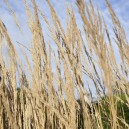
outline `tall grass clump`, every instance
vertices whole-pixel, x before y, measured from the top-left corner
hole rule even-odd
[[[129,109],[129,81],[128,77],[129,69],[129,44],[124,30],[119,20],[108,1],[106,0],[107,5],[112,21],[112,26],[113,36],[110,31],[104,18],[98,10],[93,5],[91,0],[89,0],[89,5],[83,0],[76,0],[76,5],[83,24],[82,30],[79,29],[73,8],[66,7],[67,12],[66,29],[62,24],[54,8],[49,0],[47,2],[51,15],[51,22],[46,18],[41,10],[37,5],[35,0],[30,0],[33,6],[30,7],[27,0],[24,0],[28,23],[28,25],[32,35],[30,53],[33,61],[30,61],[22,48],[20,49],[26,61],[26,68],[24,68],[13,42],[2,20],[0,18],[0,95],[0,129],[107,129],[124,129],[129,128],[129,117],[128,113]],[[49,32],[49,40],[45,39],[44,36],[41,24],[41,20],[43,20]],[[17,27],[22,31],[17,18],[15,14],[6,0],[3,0],[11,12],[15,20]],[[7,44],[8,56],[8,61],[4,60],[2,51],[5,43]],[[120,55],[121,64],[119,64],[115,55],[113,44],[117,45],[119,55]],[[92,88],[94,89],[96,94],[96,101],[94,101]],[[57,47],[57,51],[53,50],[52,42]],[[28,77],[26,73],[30,73]],[[53,72],[53,66],[55,69]]]

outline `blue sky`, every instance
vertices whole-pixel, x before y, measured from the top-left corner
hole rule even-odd
[[[29,48],[30,46],[31,36],[30,31],[27,24],[27,19],[25,11],[25,6],[24,8],[23,0],[8,0],[8,1],[12,8],[15,12],[20,23],[21,27],[23,31],[23,36],[20,32],[16,26],[14,22],[14,20],[6,5],[4,4],[3,0],[1,0],[0,5],[0,17],[3,21],[4,22],[9,33],[14,43],[15,47],[18,52],[19,55],[21,55],[19,47],[17,43],[15,42],[17,41],[26,46]],[[114,10],[122,24],[122,25],[125,29],[127,34],[129,34],[129,17],[128,13],[129,5],[129,0],[109,0]],[[65,8],[67,4],[69,7],[72,3],[74,9],[77,20],[78,25],[81,29],[82,25],[78,12],[77,8],[75,4],[75,0],[51,0],[51,2],[55,9],[64,27],[65,27],[66,21],[65,22],[66,14]],[[111,28],[111,20],[109,15],[108,10],[106,6],[105,0],[92,0],[94,5],[99,8],[100,11],[104,17],[109,27]],[[49,10],[46,0],[36,0],[36,1],[38,5],[42,10],[44,14],[48,19],[50,22],[51,20],[50,14]],[[43,30],[45,37],[47,37],[47,33],[48,33],[47,29],[43,21],[41,19],[41,22]],[[31,0],[26,0],[29,1]],[[54,45],[53,48],[55,47]],[[116,52],[117,54],[117,49]],[[89,0],[85,0],[87,1]],[[119,58],[118,56],[117,58]],[[6,55],[6,52],[5,53]],[[21,57],[22,59],[22,56]]]
[[[8,10],[8,9],[4,3],[2,2],[5,0],[1,0],[0,5],[0,17],[4,22],[11,36],[13,41],[19,41],[23,43],[24,44],[25,42],[28,46],[29,44],[26,43],[30,41],[30,34],[29,29],[27,26],[27,21],[26,17],[25,8],[23,4],[23,0],[8,0],[8,1],[12,8],[15,12],[17,16],[24,33],[24,38],[20,33],[17,27],[15,26],[14,21]],[[127,0],[109,0],[110,2],[121,22],[123,27],[126,28],[126,32],[128,33],[129,25],[128,26],[129,20],[128,10],[129,8],[129,1]],[[65,11],[65,3],[68,5],[72,4],[73,5],[79,26],[81,26],[80,18],[77,12],[77,8],[75,4],[75,0],[51,0],[51,2],[58,14],[61,20],[63,25],[65,26],[65,16],[66,18]],[[111,21],[109,15],[106,5],[105,0],[92,0],[94,4],[94,5],[99,7],[99,9],[104,16],[108,24],[110,25]],[[45,0],[36,0],[37,3],[42,10],[45,16],[49,19],[50,19],[50,14],[48,6]],[[46,28],[45,27],[43,23],[43,30],[44,32]],[[29,1],[31,0],[27,0]],[[85,0],[87,1],[89,0]]]
[[[30,47],[31,35],[29,28],[27,24],[27,19],[25,9],[25,7],[23,3],[23,0],[7,0],[12,8],[16,14],[19,21],[22,29],[23,31],[23,35],[21,35],[20,31],[19,31],[14,22],[14,20],[6,5],[4,4],[3,0],[1,0],[0,5],[0,17],[3,21],[4,22],[9,33],[15,45],[16,50],[18,51],[19,55],[21,55],[19,47],[16,41],[18,41],[28,47]],[[129,5],[129,1],[127,0],[109,0],[113,8],[120,20],[122,24],[122,25],[125,29],[127,34],[129,34],[129,17],[128,13]],[[66,12],[65,9],[66,5],[70,6],[72,4],[74,9],[78,25],[81,29],[82,25],[82,23],[80,17],[78,13],[78,10],[75,4],[75,1],[77,0],[51,0],[51,2],[55,9],[64,27],[66,26],[66,22],[65,20],[66,16]],[[106,6],[105,0],[92,0],[92,1],[96,8],[98,5],[98,7],[100,11],[104,17],[111,31],[112,24],[111,23],[111,19]],[[42,10],[45,16],[51,21],[49,8],[48,7],[46,0],[36,0],[36,1],[38,5]],[[46,39],[48,32],[46,26],[43,21],[41,18],[41,20],[42,26],[45,37],[45,39]],[[26,0],[30,3],[30,0]],[[55,47],[54,45],[53,48]],[[87,1],[89,0],[85,0]]]

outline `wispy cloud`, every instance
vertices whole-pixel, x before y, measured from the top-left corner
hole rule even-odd
[[[4,4],[2,0],[0,3],[0,17],[3,21],[5,24],[12,39],[19,54],[20,56],[20,50],[16,41],[18,41],[28,47],[29,47],[30,44],[29,43],[31,40],[31,34],[29,28],[27,24],[27,18],[23,1],[17,0],[17,1],[15,0],[15,2],[11,0],[8,0],[8,1],[12,8],[15,12],[19,21],[24,34],[25,35],[22,35],[16,26],[14,22],[14,20],[5,4]],[[51,3],[55,9],[60,19],[63,26],[65,27],[66,25],[66,5],[72,5],[74,9],[77,21],[78,26],[81,28],[82,26],[82,24],[80,16],[78,13],[78,10],[75,3],[76,0],[51,0]],[[129,34],[129,30],[128,32],[129,27],[128,23],[129,21],[129,17],[128,12],[129,4],[128,0],[109,0],[113,8],[121,22],[123,27],[125,28],[127,34]],[[110,28],[112,27],[111,24],[111,19],[109,15],[105,0],[92,0],[94,5],[99,8],[100,11],[104,17]],[[51,17],[48,5],[47,5],[46,1],[42,0],[38,0],[36,1],[40,9],[42,9],[42,11],[48,20],[51,21]],[[44,23],[41,18],[41,22],[44,34],[46,36],[48,32],[46,27]],[[115,49],[116,54],[118,50],[115,47]],[[117,53],[117,59],[118,58],[119,58]],[[87,0],[86,0],[87,2],[89,1]],[[53,47],[55,47],[54,45]],[[90,83],[92,83],[91,81]],[[86,82],[85,83],[86,85]],[[93,90],[94,92],[94,89]]]
[[[27,46],[29,46],[29,43],[31,39],[31,34],[29,28],[27,24],[27,19],[25,9],[25,5],[24,7],[23,1],[18,1],[12,2],[12,0],[8,0],[8,1],[12,8],[15,12],[19,21],[24,34],[25,35],[21,35],[20,32],[16,26],[14,22],[14,20],[5,4],[4,3],[2,0],[0,3],[0,16],[3,21],[5,24],[11,37],[15,44],[17,50],[18,49],[19,51],[16,41],[18,41],[22,43]],[[75,0],[51,0],[51,3],[55,9],[60,19],[63,26],[65,27],[66,25],[66,5],[72,5],[75,11],[75,14],[77,19],[77,23],[81,29],[82,25],[82,23],[80,17],[78,13],[78,10],[75,3],[77,1]],[[125,28],[127,34],[129,34],[129,30],[128,32],[129,27],[128,23],[129,21],[129,17],[128,13],[129,3],[127,0],[109,0],[113,8],[121,22],[123,27]],[[109,26],[110,28],[111,21],[106,4],[105,0],[92,0],[94,5],[98,7],[100,11],[105,18],[105,19]],[[37,1],[36,1],[39,7],[40,8],[41,8],[45,16],[51,21],[51,17],[50,13],[49,8],[46,1],[39,0]],[[42,27],[45,35],[47,35],[48,32],[46,27],[43,21],[41,20]],[[85,0],[87,1],[89,0]]]
[[[24,38],[20,33],[17,27],[15,26],[13,17],[11,15],[3,1],[0,2],[0,16],[5,24],[11,37],[14,42],[17,41],[22,42],[24,43],[29,42],[31,36],[27,24],[27,19],[24,6],[23,1],[18,1],[12,2],[12,0],[8,0],[8,1],[12,8],[15,12],[17,16],[24,33]],[[77,22],[80,27],[82,26],[81,20],[79,15],[78,12],[77,8],[75,4],[76,0],[51,0],[51,2],[56,11],[57,12],[63,26],[67,25],[66,24],[66,9],[65,11],[66,5],[70,5],[72,4],[75,11],[76,19],[77,17]],[[128,11],[127,11],[129,7],[129,2],[126,0],[109,0],[112,6],[120,20],[124,28],[125,27],[126,29],[127,34],[129,26],[128,24],[129,18]],[[94,5],[99,7],[99,8],[101,12],[104,16],[106,20],[110,27],[111,20],[109,16],[108,10],[106,6],[105,0],[99,0],[99,2],[95,0],[92,0]],[[40,0],[38,1],[37,2],[38,6],[41,8],[45,16],[50,20],[51,20],[50,12],[47,4],[46,1],[42,1]],[[44,34],[48,33],[47,32],[45,25],[42,22]],[[89,0],[85,0],[87,1]]]

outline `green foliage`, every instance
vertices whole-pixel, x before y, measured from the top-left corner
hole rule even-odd
[[[119,119],[118,120],[119,125],[121,125],[121,128],[125,129],[127,128],[123,122],[122,123],[121,119],[125,119],[126,124],[128,124],[129,126],[129,108],[127,104],[127,100],[125,95],[123,94],[119,95],[116,97],[117,96],[113,96],[114,103],[115,102],[117,102],[115,106],[117,107],[117,115]],[[109,103],[109,97],[106,96],[102,98],[100,102],[93,103],[97,106],[101,116],[103,127],[105,129],[111,129],[112,126],[111,125],[110,119],[111,115],[111,112],[110,107],[108,101]],[[84,114],[80,113],[79,117],[78,126],[79,124],[78,129],[82,129],[84,128],[83,124],[84,126],[83,115]],[[118,101],[117,97],[118,98],[120,99]]]
[[[118,100],[115,106],[117,106],[117,116],[119,119],[118,118],[118,123],[120,124],[122,128],[126,128],[125,124],[121,121],[121,119],[125,119],[125,121],[129,126],[129,108],[127,104],[126,96],[123,94],[122,94],[118,96],[120,100]],[[110,121],[111,113],[110,107],[108,101],[109,103],[109,98],[107,97],[103,97],[101,101],[101,108],[99,109],[100,111],[101,116],[104,129],[110,129],[111,127],[111,122],[108,121]],[[113,98],[115,103],[117,97],[115,95]]]

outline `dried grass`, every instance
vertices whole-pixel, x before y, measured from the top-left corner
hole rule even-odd
[[[112,39],[104,19],[101,15],[99,11],[94,8],[91,0],[89,0],[89,5],[83,0],[77,0],[76,2],[83,24],[83,33],[81,33],[77,24],[73,9],[67,8],[67,29],[65,30],[60,21],[56,12],[51,4],[50,0],[47,1],[50,9],[53,25],[50,24],[36,4],[35,0],[30,1],[33,3],[34,15],[31,11],[26,0],[24,2],[28,19],[28,24],[32,34],[32,50],[28,49],[32,55],[33,61],[33,69],[27,57],[21,47],[21,50],[26,61],[32,81],[26,76],[25,72],[26,72],[21,63],[12,41],[3,22],[0,19],[0,64],[0,73],[1,77],[0,82],[0,129],[97,129],[110,128],[114,129],[123,128],[129,128],[128,122],[126,124],[125,116],[119,117],[117,110],[117,103],[121,101],[120,95],[124,94],[127,100],[126,105],[129,106],[129,99],[128,95],[129,91],[128,73],[129,61],[129,47],[125,32],[121,25],[119,20],[108,1],[106,1],[112,20],[115,37],[113,37],[114,41]],[[41,15],[49,30],[53,41],[57,47],[57,52],[53,51],[49,41],[45,41],[40,22],[39,15]],[[8,43],[9,68],[5,65],[6,63],[3,58],[2,51],[2,44],[6,42]],[[120,70],[115,57],[114,50],[112,45],[115,41],[117,44],[122,62],[122,66]],[[92,92],[93,86],[96,91],[98,103],[97,105],[89,100],[92,99]],[[6,0],[5,2],[14,17],[17,26],[21,29],[15,14]],[[52,62],[54,62],[56,66],[56,72],[52,72]],[[93,85],[89,85],[85,83],[85,79],[88,83],[90,79],[93,83]],[[20,84],[20,88],[17,88],[16,76]],[[77,90],[78,100],[76,98],[75,93],[75,89]],[[108,96],[102,101],[103,95]],[[106,120],[107,126],[104,126],[104,120]],[[89,91],[85,90],[88,85]],[[108,107],[109,113],[105,110]],[[86,95],[90,91],[90,96]],[[105,109],[104,105],[107,106]]]

